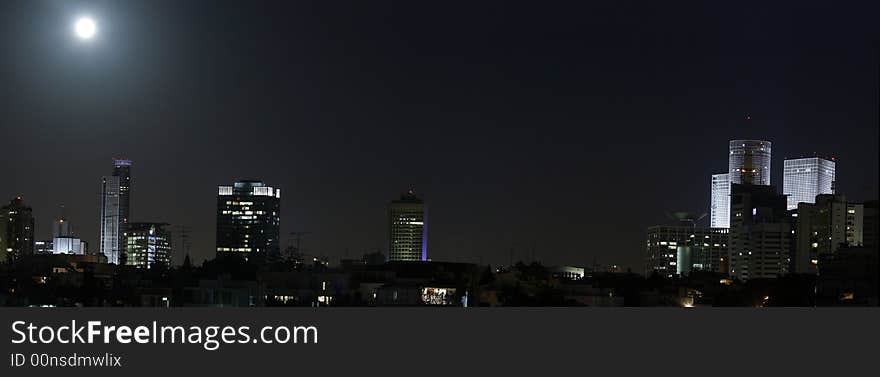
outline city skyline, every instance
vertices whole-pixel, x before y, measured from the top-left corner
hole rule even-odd
[[[812,375],[876,369],[871,347],[858,346],[879,336],[880,275],[880,1],[845,3],[806,1],[489,1],[0,0],[0,302],[10,374],[165,374],[242,375],[272,371],[332,375],[350,369],[384,375],[415,373],[504,375],[577,374],[703,374],[725,369],[744,374]],[[719,347],[694,347],[692,333],[711,329],[725,339]]]
[[[229,235],[221,237],[221,233],[226,234],[231,230],[221,227],[221,223],[225,223],[229,221],[221,221],[221,218],[236,215],[249,215],[245,217],[256,217],[251,214],[267,215],[266,224],[274,224],[275,230],[271,230],[269,233],[274,236],[273,240],[271,235],[268,244],[273,250],[268,252],[267,255],[281,256],[281,249],[286,246],[294,246],[291,242],[285,243],[280,241],[281,237],[278,228],[280,221],[280,213],[273,212],[269,213],[262,210],[274,208],[276,211],[279,207],[278,202],[280,198],[281,188],[269,186],[258,180],[240,180],[231,185],[222,185],[218,186],[217,207],[216,211],[217,215],[217,222],[216,235],[218,240],[215,244],[216,254],[233,251],[242,252],[244,249],[225,247],[220,245],[229,246],[231,241],[226,241],[220,242],[221,238],[229,238]],[[419,257],[413,258],[404,255],[408,252],[409,244],[398,251],[393,245],[395,237],[393,235],[403,232],[408,234],[403,238],[411,237],[412,230],[405,230],[396,224],[403,222],[410,225],[410,220],[414,221],[418,220],[419,225],[415,228],[427,228],[426,216],[423,201],[416,196],[412,188],[400,196],[399,200],[393,200],[388,208],[388,223],[386,223],[388,234],[390,234],[385,248],[380,248],[376,249],[386,254],[387,260],[429,260],[426,253],[427,247],[427,230],[419,230],[418,235],[418,243]],[[669,265],[666,260],[677,261],[680,265],[683,255],[681,248],[669,255],[669,260],[666,255],[659,255],[651,249],[650,245],[655,244],[660,247],[659,241],[652,243],[652,230],[650,229],[658,229],[662,231],[668,229],[682,229],[672,231],[680,233],[674,236],[662,236],[663,239],[687,239],[679,236],[689,232],[692,233],[695,231],[688,231],[684,228],[697,228],[696,232],[702,236],[704,231],[707,234],[714,234],[714,232],[710,233],[710,227],[715,229],[714,222],[714,218],[707,213],[701,216],[697,216],[679,211],[675,216],[686,216],[678,220],[681,224],[688,223],[683,229],[681,225],[670,224],[662,225],[649,225],[648,243],[649,243],[647,264],[648,268],[644,273],[648,274],[652,268],[650,266],[660,266]],[[714,271],[724,271],[718,268],[718,257],[721,257],[721,263],[724,264],[724,258],[726,254],[715,255],[714,250],[711,258],[708,257],[708,251],[703,252],[699,249],[699,245],[692,247],[688,244],[686,255],[690,265],[691,262],[691,254],[693,251],[694,264],[694,268],[699,270]],[[120,188],[121,184],[119,182],[113,187],[117,187],[118,193],[125,192],[126,200],[127,203],[130,190],[131,183],[130,167],[134,163],[130,160],[114,158],[112,159],[113,165],[113,177],[124,179],[127,183],[124,189]],[[71,238],[70,242],[77,241],[77,250],[79,250],[78,243],[80,239],[72,237],[71,222],[64,214],[64,205],[61,205],[61,213],[57,218],[53,218],[52,223],[53,240],[57,242],[58,238],[56,233],[64,233],[64,238]],[[172,245],[176,243],[171,237],[169,232],[163,228],[161,230],[166,238],[162,240],[167,242],[160,260],[164,263],[181,264],[185,255],[181,254],[185,251],[175,249],[176,254],[172,254]],[[734,162],[732,157],[730,163],[731,169],[737,171],[743,176],[755,177],[754,169],[747,171],[742,168],[745,165],[752,166],[755,161],[748,161],[744,164],[742,161]],[[787,195],[773,185],[764,185],[769,179],[769,175],[764,172],[764,178],[760,178],[756,186],[763,187],[758,190],[772,190],[780,197],[787,197]],[[120,212],[119,217],[125,217],[125,223],[119,220],[119,228],[125,233],[128,220],[130,204],[125,203],[125,215],[122,215],[121,204],[117,204],[115,208]],[[784,159],[785,165],[783,175],[788,183],[790,172],[789,162],[794,161],[798,163],[803,160],[824,160],[820,158],[812,158],[790,159]],[[715,190],[715,182],[721,178],[728,183],[728,187],[732,187],[739,184],[731,183],[727,177],[730,173],[724,174],[711,174],[712,180],[713,195]],[[767,172],[772,171],[769,167],[771,159],[769,152],[769,142],[765,141],[759,141],[756,145],[761,149],[765,143],[768,147],[768,155],[758,164],[767,164]],[[664,276],[668,275],[670,276],[689,272],[691,267],[689,265],[684,271],[681,266],[675,267],[675,263],[671,263],[673,266],[674,273],[663,273]],[[255,206],[252,200],[257,199],[263,196],[276,201],[274,204],[259,203]],[[137,225],[142,228],[146,226],[148,230],[150,226],[166,226],[171,224],[165,223],[142,223],[138,222]],[[731,149],[730,156],[734,154],[733,149],[740,146],[744,140],[732,140],[729,142]],[[535,255],[526,253],[522,257],[517,260],[534,260]],[[113,254],[108,255],[106,251],[101,250],[97,253],[107,256],[108,261],[112,263]],[[23,196],[18,196],[12,200],[11,203],[23,203]],[[243,238],[247,236],[241,235],[235,238],[239,244],[242,241],[247,242],[250,241]],[[125,264],[141,266],[146,266],[145,261],[132,263],[126,262]],[[128,247],[121,243],[120,253],[124,253]],[[35,242],[42,240],[35,232],[33,238]],[[107,176],[102,177],[103,183],[102,187],[106,186]],[[319,252],[311,255],[326,257],[326,253],[322,254]],[[800,184],[804,182],[790,182],[788,186],[796,186],[795,183]],[[707,261],[715,264],[713,268],[705,264]],[[238,208],[238,205],[246,205],[255,207]],[[339,260],[350,256],[346,255],[337,257]],[[246,196],[245,201],[240,203],[242,195]],[[102,224],[105,222],[103,214],[100,218]],[[368,248],[362,251],[364,255],[368,254]],[[255,211],[244,211],[255,209],[253,208],[264,209]],[[191,258],[199,256],[196,254],[194,255],[187,255]],[[119,237],[120,242],[125,242],[123,237]],[[707,247],[713,249],[718,246],[712,247],[710,243]],[[191,224],[177,224],[189,227]],[[144,255],[140,255],[141,260],[147,257]],[[247,258],[248,253],[240,253]],[[651,253],[655,253],[656,257],[651,257]],[[211,255],[203,259],[212,259]],[[652,258],[657,258],[656,262],[652,262]],[[234,200],[235,204],[226,200]],[[795,250],[791,250],[792,258]],[[254,220],[252,223],[263,222]],[[54,252],[58,253],[57,245]],[[409,218],[412,216],[418,216],[418,218]],[[833,164],[831,174],[833,177]],[[88,240],[83,237],[83,242]],[[178,263],[173,263],[176,258]],[[416,209],[413,205],[418,206],[418,209]],[[262,250],[253,249],[259,252]],[[786,189],[791,191],[791,187]],[[241,222],[236,219],[236,223]],[[395,230],[397,226],[400,230]],[[725,237],[723,242],[727,242]],[[101,213],[105,212],[102,208]],[[853,204],[860,206],[862,204]],[[656,224],[662,224],[661,221]],[[750,155],[747,159],[751,159]],[[707,216],[709,218],[704,221]],[[269,249],[261,251],[265,252]],[[152,261],[148,264],[152,265]],[[73,246],[66,246],[69,248]]]
[[[301,240],[305,249],[340,258],[383,247],[386,241],[386,205],[394,194],[413,185],[431,206],[430,259],[503,264],[513,259],[540,259],[552,264],[589,265],[595,259],[643,271],[644,227],[662,222],[664,211],[709,212],[708,176],[723,171],[729,157],[720,152],[731,139],[773,140],[772,183],[782,182],[782,158],[817,153],[838,156],[837,190],[853,201],[877,199],[877,57],[871,12],[761,4],[761,13],[740,4],[648,4],[636,11],[623,5],[567,4],[552,10],[513,5],[501,8],[487,5],[435,7],[425,4],[398,4],[393,9],[354,3],[348,13],[323,2],[240,7],[221,2],[88,2],[100,32],[86,44],[71,39],[72,6],[34,0],[14,7],[2,4],[0,41],[17,53],[0,63],[2,130],[13,142],[5,143],[0,198],[4,202],[20,194],[34,210],[37,240],[47,239],[59,204],[93,251],[98,248],[99,177],[107,175],[107,161],[115,155],[135,160],[131,202],[133,221],[158,221],[190,226],[194,260],[213,257],[217,185],[254,176],[283,188],[281,243],[289,232],[310,232]]]

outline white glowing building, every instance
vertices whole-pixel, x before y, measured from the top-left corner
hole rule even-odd
[[[118,264],[122,246],[121,242],[124,235],[122,228],[122,216],[120,206],[120,177],[116,176],[110,176],[102,178],[101,201],[101,218],[99,242],[99,247],[100,253],[106,256],[108,263]]]
[[[753,180],[750,184],[768,186],[771,184],[771,142],[760,140],[731,140],[729,143],[729,178],[731,183],[742,184],[742,177],[745,175],[751,176]]]
[[[771,142],[760,140],[730,140],[729,145],[728,174],[712,174],[711,185],[710,226],[714,228],[730,228],[730,189],[732,184],[743,184],[743,176],[749,180],[748,184],[767,186],[771,184],[770,180],[771,174]]]
[[[730,187],[729,174],[726,173],[722,174],[713,174],[711,180],[710,228],[728,228],[730,220],[729,215],[729,203]]]
[[[120,264],[120,256],[124,250],[124,232],[130,217],[131,170],[132,160],[114,159],[113,175],[102,177],[101,200],[101,211],[99,243],[99,252],[107,257],[107,263]]]
[[[787,197],[787,208],[790,210],[798,208],[798,203],[815,203],[817,195],[828,194],[834,194],[833,185],[835,178],[835,172],[836,164],[834,160],[817,157],[809,157],[811,158],[784,159],[783,182],[783,192]]]

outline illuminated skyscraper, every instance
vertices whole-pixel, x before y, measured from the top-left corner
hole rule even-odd
[[[413,190],[409,190],[397,200],[392,201],[389,207],[389,261],[427,261],[427,226],[424,202],[414,194]]]
[[[218,186],[217,208],[216,252],[218,256],[236,254],[246,258],[258,256],[263,257],[267,256],[271,257],[280,255],[279,233],[280,221],[280,189],[269,186],[260,181],[247,180],[235,182],[232,186]]]
[[[815,203],[816,197],[821,194],[833,194],[833,185],[835,178],[835,161],[817,157],[789,159],[784,160],[783,192],[787,196],[787,209],[798,209],[798,203]]]
[[[119,264],[119,257],[121,253],[123,231],[120,229],[122,224],[121,219],[119,194],[120,190],[119,177],[113,176],[108,177],[102,177],[101,202],[101,218],[99,242],[100,253],[106,256],[108,263]]]
[[[732,184],[739,184],[770,185],[771,147],[771,142],[758,140],[731,140],[729,143],[728,174],[712,174],[711,184],[710,227],[726,228],[730,226],[730,188]],[[743,181],[744,176],[748,182]],[[727,182],[723,181],[726,176]]]
[[[159,223],[129,223],[125,232],[124,238],[126,242],[125,253],[125,264],[139,268],[149,269],[158,264],[167,266],[170,264],[171,248],[171,234],[163,227],[169,224]]]
[[[711,186],[710,227],[715,228],[729,228],[729,199],[730,189],[729,174],[725,173],[723,174],[713,174],[711,180]]]
[[[747,183],[768,186],[771,184],[771,142],[759,140],[731,140],[729,143],[729,176],[730,182],[738,184]],[[743,175],[749,176],[754,180],[751,182],[742,182]]]
[[[34,254],[35,241],[34,238],[34,218],[32,214],[32,209],[24,204],[22,197],[18,196],[0,209],[0,243],[0,262],[14,261],[20,258]]]
[[[131,181],[130,169],[132,164],[131,160],[114,159],[113,171],[111,176],[102,177],[101,204],[101,219],[99,241],[99,251],[107,257],[108,263],[118,264],[120,255],[124,250],[124,235],[125,227],[130,218],[130,203]]]

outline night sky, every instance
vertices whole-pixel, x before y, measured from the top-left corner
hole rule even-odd
[[[709,212],[709,175],[727,170],[727,140],[735,138],[759,138],[773,141],[773,183],[781,190],[783,157],[817,153],[837,156],[838,190],[856,201],[878,197],[878,1],[829,8],[835,2],[681,2],[633,1],[572,2],[300,1],[18,1],[0,2],[0,153],[0,197],[5,202],[20,193],[35,210],[38,239],[49,238],[51,221],[63,203],[76,232],[97,250],[100,176],[110,174],[112,157],[133,159],[132,221],[158,221],[192,226],[194,260],[213,257],[217,185],[240,179],[260,179],[282,189],[282,234],[303,230],[306,253],[332,257],[355,257],[386,244],[386,204],[412,185],[429,206],[429,257],[435,260],[507,264],[511,247],[517,259],[528,258],[534,245],[536,257],[550,264],[584,265],[617,263],[643,272],[645,227],[663,222],[667,211]],[[72,37],[72,22],[84,13],[98,21],[98,37],[85,43]]]

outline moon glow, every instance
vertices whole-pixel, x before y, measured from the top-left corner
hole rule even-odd
[[[93,38],[97,31],[97,27],[94,20],[88,17],[84,17],[79,19],[75,22],[74,29],[77,36],[82,39],[89,39]]]

